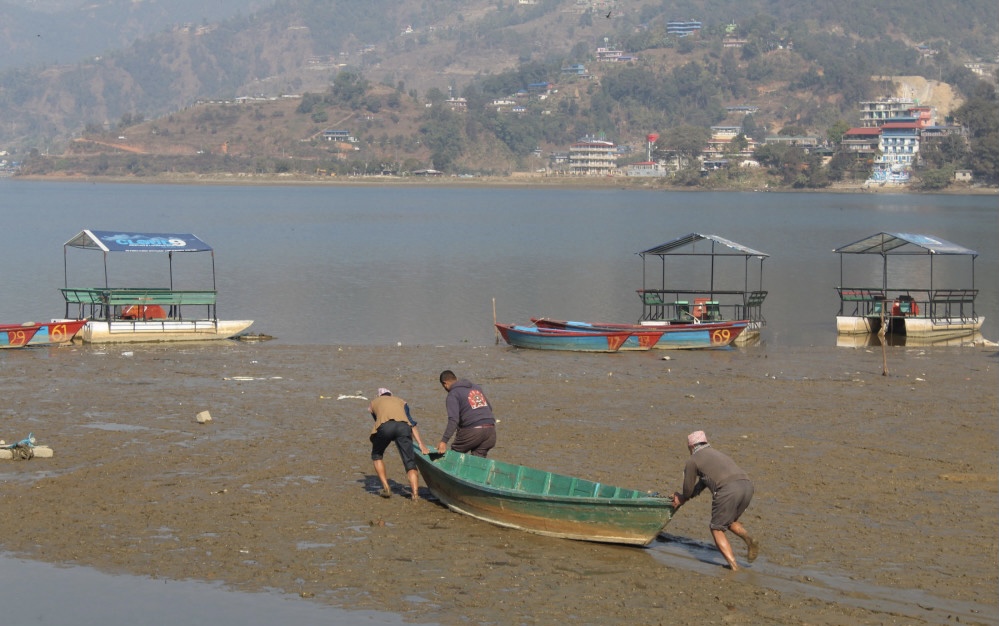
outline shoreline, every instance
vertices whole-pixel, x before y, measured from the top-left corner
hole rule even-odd
[[[673,192],[766,193],[814,193],[948,195],[988,196],[999,195],[999,187],[978,187],[965,185],[930,192],[895,186],[869,186],[864,183],[841,183],[818,189],[796,189],[788,187],[722,187],[714,188],[658,185],[656,179],[623,176],[603,177],[565,177],[528,174],[505,176],[477,176],[466,178],[455,176],[445,176],[437,178],[376,176],[322,177],[309,175],[199,174],[176,174],[135,177],[51,174],[47,175],[14,175],[9,180],[32,182],[73,182],[77,183],[248,186],[347,186],[364,187],[413,186],[447,188],[477,187],[486,188],[515,187],[575,189],[610,189]]]

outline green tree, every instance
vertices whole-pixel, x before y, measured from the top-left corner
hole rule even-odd
[[[679,127],[668,130],[661,139],[663,147],[667,150],[680,154],[692,160],[697,158],[703,151],[711,137],[711,131],[707,128],[692,126],[679,126]]]
[[[420,127],[420,132],[426,146],[430,149],[435,169],[447,171],[451,169],[455,161],[464,152],[464,141],[462,131],[463,120],[460,115],[443,106],[435,105],[429,109]]]
[[[938,169],[928,169],[920,172],[917,188],[924,190],[931,191],[943,189],[949,186],[954,179],[955,169],[951,166],[946,166]]]
[[[973,89],[971,97],[954,112],[954,119],[968,127],[971,150],[970,159],[975,176],[991,184],[999,183],[999,99],[993,86],[983,81],[979,82]]]
[[[841,142],[843,135],[847,133],[850,129],[850,125],[844,120],[840,119],[835,122],[827,131],[826,135],[828,140],[833,144],[837,145]]]

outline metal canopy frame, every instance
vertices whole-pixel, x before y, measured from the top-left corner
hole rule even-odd
[[[760,262],[759,289],[763,289],[763,261],[770,255],[716,235],[708,235],[697,233],[691,233],[684,236],[637,253],[643,260],[643,288],[645,288],[647,279],[646,272],[647,267],[645,256],[659,256],[661,263],[661,282],[660,289],[665,290],[666,272],[666,256],[707,256],[711,257],[710,291],[714,292],[715,268],[715,258],[721,256],[743,257],[745,261],[744,291],[749,292],[749,259],[758,258]],[[708,241],[708,250],[698,250],[697,244],[703,241]]]
[[[68,249],[73,248],[87,250],[99,250],[103,253],[105,288],[109,288],[108,269],[108,254],[113,252],[132,253],[164,253],[168,255],[170,289],[173,290],[173,253],[178,252],[207,252],[211,255],[212,289],[216,290],[216,272],[213,248],[196,236],[188,233],[143,233],[128,231],[105,231],[84,229],[64,244],[64,287],[69,289],[68,278]]]
[[[971,288],[975,289],[975,260],[978,256],[978,252],[940,238],[923,234],[881,232],[833,250],[840,255],[840,286],[844,286],[844,254],[873,254],[882,256],[882,288],[886,293],[888,289],[887,282],[888,278],[887,265],[889,256],[928,256],[930,261],[930,281],[929,290],[933,292],[934,275],[933,271],[934,259],[937,255],[950,256],[970,256],[972,261]]]

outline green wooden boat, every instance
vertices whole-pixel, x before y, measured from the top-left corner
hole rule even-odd
[[[425,456],[416,448],[416,460],[423,479],[433,494],[451,510],[498,525],[555,537],[600,542],[645,545],[651,542],[671,519],[674,509],[668,498],[505,462],[449,451],[442,455],[435,452]]]

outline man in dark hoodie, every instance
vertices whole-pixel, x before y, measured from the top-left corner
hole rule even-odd
[[[442,386],[447,392],[446,405],[448,420],[447,426],[437,447],[437,451],[442,454],[446,451],[448,441],[455,436],[451,449],[460,452],[467,452],[480,457],[486,457],[488,453],[496,444],[496,422],[490,405],[481,387],[465,379],[459,380],[451,370],[445,370],[440,375],[439,379]]]

